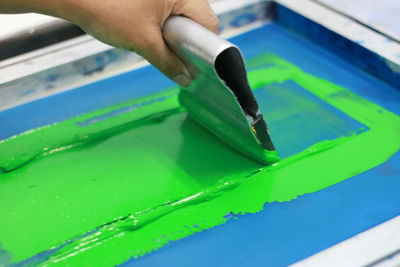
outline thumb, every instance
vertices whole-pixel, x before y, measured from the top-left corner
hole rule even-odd
[[[142,44],[142,46],[138,52],[153,65],[168,77],[172,80],[178,84],[183,87],[188,87],[192,81],[192,77],[182,61],[169,49],[164,40],[161,31],[158,27],[147,31],[146,37]]]

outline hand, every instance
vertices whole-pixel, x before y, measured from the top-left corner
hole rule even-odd
[[[133,51],[141,55],[167,76],[180,85],[186,87],[190,85],[192,79],[188,71],[182,62],[167,46],[162,37],[162,29],[165,22],[170,15],[182,15],[188,17],[214,32],[218,33],[218,19],[210,7],[206,0],[78,0],[82,2],[82,11],[78,11],[71,16],[71,20],[77,24],[94,37],[108,44],[116,47]]]
[[[207,0],[12,0],[0,0],[0,13],[12,13],[35,12],[63,18],[69,20],[83,28],[87,32],[96,38],[112,46],[133,51],[141,55],[162,72],[181,86],[188,87],[191,82],[190,74],[182,62],[166,45],[162,36],[162,29],[165,22],[170,15],[180,15],[188,17],[214,32],[218,33],[218,19],[208,4]]]

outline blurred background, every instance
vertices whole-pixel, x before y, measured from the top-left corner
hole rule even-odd
[[[19,14],[17,15],[0,15],[0,60],[12,57],[19,54],[37,49],[51,44],[84,34],[84,32],[77,27],[63,20],[44,15],[34,14]],[[394,40],[400,41],[400,25],[398,15],[400,12],[400,1],[396,0],[383,0],[379,1],[373,0],[354,0],[350,1],[344,0],[312,0],[326,6],[335,11],[356,20],[362,24],[373,29]],[[209,0],[209,2],[217,2],[222,0]]]

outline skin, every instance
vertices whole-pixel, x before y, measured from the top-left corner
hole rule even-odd
[[[170,15],[181,15],[192,19],[215,33],[218,33],[218,19],[206,0],[107,0],[102,1],[90,0],[65,0],[61,1],[47,0],[0,0],[0,13],[17,13],[34,12],[62,18],[71,21],[99,40],[112,46],[136,52],[146,59],[168,77],[180,85],[186,87],[190,85],[192,79],[187,69],[180,59],[169,49],[162,37],[162,27]]]

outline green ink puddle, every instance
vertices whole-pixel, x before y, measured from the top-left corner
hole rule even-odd
[[[346,89],[308,74],[289,63],[271,54],[265,54],[249,62],[249,67],[258,67],[248,74],[252,88],[259,88],[272,83],[281,83],[291,80],[321,99],[368,127],[367,131],[347,137],[320,142],[295,155],[282,160],[277,164],[265,167],[240,155],[189,119],[177,101],[177,89],[172,88],[161,93],[91,113],[59,123],[33,130],[0,142],[0,243],[12,256],[12,262],[18,262],[50,249],[60,248],[49,257],[35,262],[42,265],[57,264],[105,266],[120,264],[133,257],[138,257],[157,249],[169,242],[226,222],[227,213],[239,214],[260,212],[266,202],[290,201],[304,194],[318,191],[383,163],[400,149],[400,117],[352,93]]]

